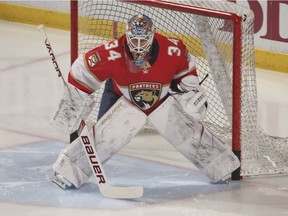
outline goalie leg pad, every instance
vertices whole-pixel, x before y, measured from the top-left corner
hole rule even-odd
[[[95,142],[95,146],[101,162],[105,162],[117,152],[128,144],[131,139],[142,129],[146,122],[147,117],[144,113],[134,106],[123,97],[117,101],[103,117],[99,120],[95,126],[96,131]],[[92,173],[86,156],[80,141],[79,137],[65,149],[54,165],[54,171],[60,174],[70,181],[77,188],[79,187],[88,180]]]
[[[240,166],[240,163],[238,159],[231,150],[227,144],[227,146],[222,142],[199,122],[194,120],[182,110],[180,104],[172,97],[170,97],[153,112],[148,116],[148,120],[162,136],[199,169],[205,173],[212,181],[218,181],[225,178]]]
[[[147,116],[141,111],[136,107],[131,104],[126,98],[122,96],[101,119],[97,122],[96,127],[96,138],[95,142],[97,151],[100,158],[104,162],[129,143],[132,138],[143,128],[146,122]]]

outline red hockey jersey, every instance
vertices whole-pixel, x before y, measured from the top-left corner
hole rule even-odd
[[[152,112],[163,100],[167,95],[172,81],[180,82],[181,78],[190,75],[197,75],[195,67],[195,59],[187,50],[183,42],[178,39],[168,38],[162,35],[156,33],[154,39],[151,54],[151,58],[141,67],[135,66],[128,50],[126,43],[126,36],[124,35],[118,39],[102,45],[87,52],[84,56],[80,56],[74,63],[69,74],[68,81],[76,87],[89,94],[100,88],[101,83],[107,79],[112,78],[114,90],[119,96],[123,95],[135,105],[148,114]]]

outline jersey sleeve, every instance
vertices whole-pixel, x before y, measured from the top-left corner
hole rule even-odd
[[[90,94],[99,89],[101,85],[106,79],[111,78],[110,68],[108,64],[107,58],[107,54],[103,44],[102,46],[96,48],[89,51],[85,54],[78,57],[72,66],[68,76],[68,81],[77,88],[89,94]]]
[[[94,78],[85,65],[85,60],[83,55],[81,56],[79,56],[72,65],[68,76],[68,82],[75,86],[77,88],[89,94],[93,93],[96,90],[100,88],[100,86],[101,82]]]

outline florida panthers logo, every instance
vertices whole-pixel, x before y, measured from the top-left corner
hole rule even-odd
[[[129,84],[129,91],[130,97],[133,103],[137,105],[140,109],[145,110],[149,109],[150,108],[159,100],[162,88],[162,85],[159,83],[142,82],[140,83]]]

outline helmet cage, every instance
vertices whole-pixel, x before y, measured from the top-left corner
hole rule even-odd
[[[128,32],[127,37],[127,42],[129,49],[132,54],[133,59],[137,61],[144,61],[146,57],[150,52],[152,45],[154,37],[154,34],[150,35],[141,35],[129,34]]]

